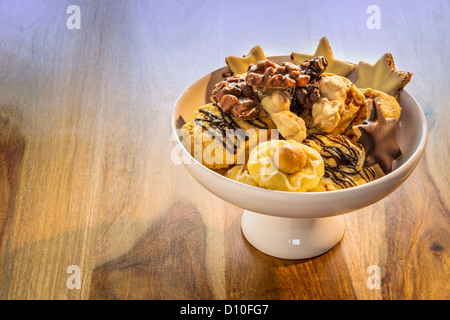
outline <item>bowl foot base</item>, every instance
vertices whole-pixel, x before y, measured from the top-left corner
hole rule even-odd
[[[304,259],[316,257],[332,249],[341,239],[343,235],[345,227],[344,217],[341,215],[322,218],[289,218],[267,215],[245,210],[242,216],[241,225],[243,234],[250,244],[262,252],[271,256],[284,259]]]

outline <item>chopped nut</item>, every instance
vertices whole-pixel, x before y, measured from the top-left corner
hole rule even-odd
[[[302,74],[302,70],[297,66],[289,62],[284,62],[280,66],[269,60],[258,61],[256,65],[252,64],[249,66],[245,80],[246,84],[250,86],[272,88],[291,88],[300,85],[305,85],[309,82],[310,76],[308,75]]]
[[[302,74],[310,76],[309,81],[305,83],[298,83],[297,85],[291,93],[292,94],[291,111],[300,116],[304,110],[311,108],[314,102],[318,99],[320,95],[319,84],[322,74],[326,69],[328,62],[326,58],[321,56],[319,56],[310,60],[306,60],[302,62],[299,66]]]
[[[261,105],[254,97],[253,89],[245,83],[244,79],[236,76],[232,76],[227,78],[216,84],[211,96],[211,101],[218,104],[221,109],[225,112],[231,113],[236,116],[244,120],[252,120],[256,118],[261,109]]]
[[[321,56],[319,56],[310,60],[306,60],[301,63],[299,67],[301,68],[302,72],[302,74],[308,75],[314,80],[320,80],[321,75],[325,70],[328,65],[328,62],[326,58]]]
[[[303,110],[310,108],[313,104],[320,96],[319,84],[315,83],[311,83],[304,86],[299,86],[295,87],[292,98],[291,107],[291,111],[300,116]]]
[[[255,119],[259,113],[261,109],[261,106],[257,101],[253,100],[245,100],[241,103],[238,103],[234,105],[232,109],[232,113],[236,116],[244,120],[248,120]]]

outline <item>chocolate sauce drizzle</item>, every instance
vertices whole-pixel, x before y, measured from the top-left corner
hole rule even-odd
[[[203,109],[199,109],[199,112],[205,115],[206,118],[197,118],[193,121],[207,131],[212,137],[219,141],[228,152],[235,154],[243,141],[249,140],[249,138],[244,131],[233,119],[231,115],[225,112],[216,104],[214,104],[220,112],[220,116],[211,113]],[[268,124],[263,121],[259,118],[252,120],[243,120],[246,122],[259,129],[267,129],[269,128]],[[209,127],[206,126],[207,123]]]
[[[327,145],[317,135],[309,134],[306,139],[313,141],[322,148],[321,152],[321,156],[326,159],[334,159],[336,166],[333,166],[324,161],[325,170],[324,177],[331,179],[331,180],[342,188],[347,188],[357,186],[352,177],[358,175],[362,177],[367,182],[371,181],[375,176],[375,172],[372,168],[368,168],[358,171],[358,163],[359,151],[354,146],[350,145],[348,140],[341,136],[325,136],[331,141],[341,146],[340,147]],[[304,144],[309,145],[307,140]]]
[[[246,122],[259,129],[269,129],[269,125],[263,121],[259,118],[257,118],[253,120],[243,120]]]

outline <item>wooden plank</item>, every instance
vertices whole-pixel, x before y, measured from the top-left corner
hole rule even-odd
[[[152,2],[135,0],[123,2],[99,1],[77,1],[81,11],[81,30],[69,30],[66,26],[70,1],[2,1],[0,8],[0,299],[405,299],[449,299],[449,170],[446,164],[449,156],[448,111],[449,93],[446,86],[450,45],[444,38],[449,26],[450,5],[445,1],[423,4],[419,1],[378,1],[382,19],[381,30],[369,30],[366,26],[367,4],[343,2],[341,6],[321,6],[319,15],[315,1],[286,1],[279,5],[291,8],[280,12],[268,9],[269,3],[229,1],[223,3],[199,2],[194,6],[188,2]],[[242,210],[212,195],[195,181],[181,165],[173,162],[169,122],[172,105],[186,87],[205,74],[224,65],[224,56],[244,54],[259,43],[268,55],[288,54],[292,51],[314,51],[318,38],[327,35],[336,57],[356,62],[363,60],[375,62],[384,52],[392,52],[398,68],[415,73],[408,89],[420,102],[427,116],[429,139],[425,156],[409,179],[391,195],[376,204],[345,216],[346,230],[341,243],[323,256],[302,261],[281,260],[264,255],[245,241],[240,228]],[[70,266],[78,266],[81,273],[81,289],[69,289]],[[380,289],[370,288],[371,265],[380,269]],[[218,14],[234,7],[232,16]]]

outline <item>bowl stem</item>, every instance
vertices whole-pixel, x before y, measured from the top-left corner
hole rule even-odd
[[[343,235],[345,227],[344,217],[341,215],[322,218],[290,218],[267,215],[245,210],[242,216],[241,225],[243,234],[250,244],[260,251],[271,256],[284,259],[304,259],[316,257],[332,249],[335,245],[339,243]]]

